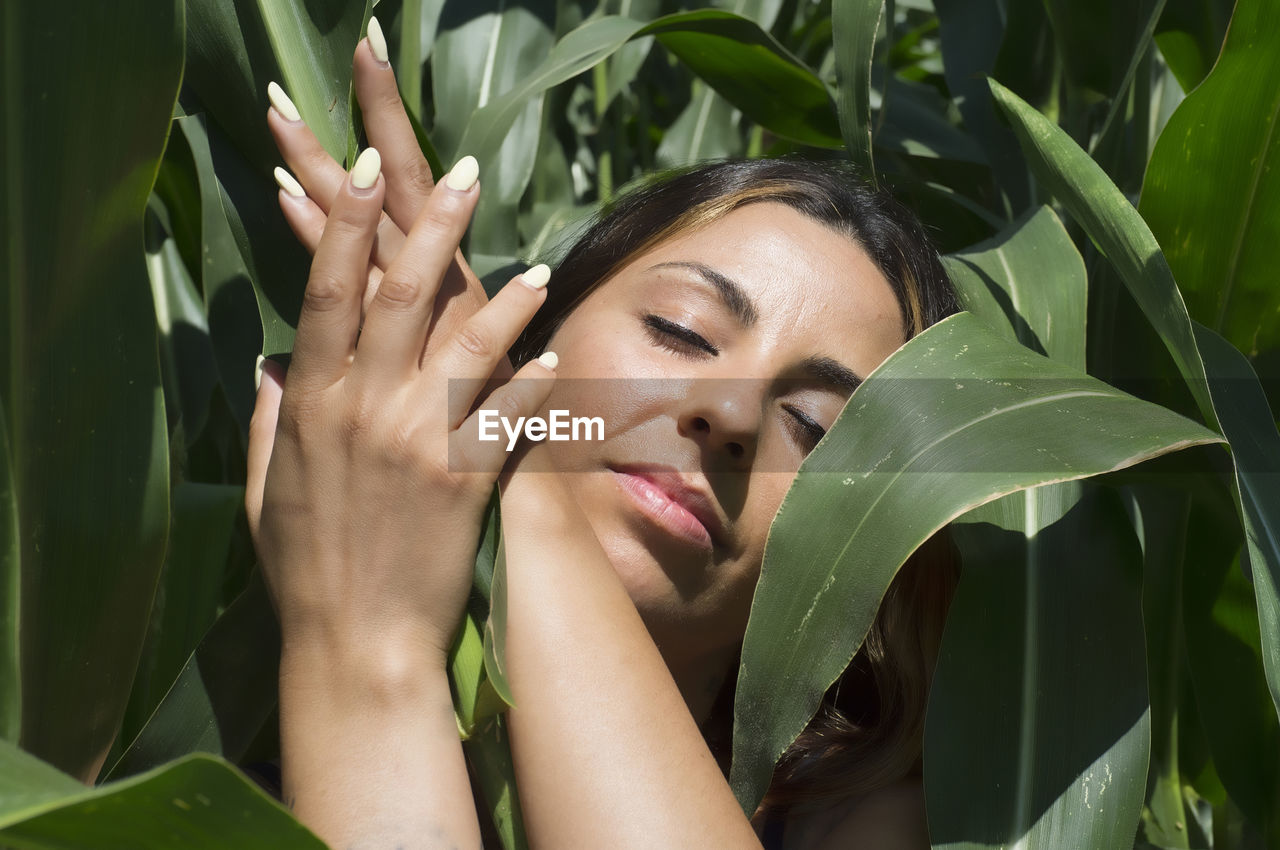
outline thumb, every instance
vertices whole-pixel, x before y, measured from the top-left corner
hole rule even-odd
[[[259,356],[257,367],[257,379],[259,383],[254,410],[249,424],[247,458],[247,473],[245,503],[249,527],[253,539],[257,541],[266,475],[272,452],[285,378],[285,368],[279,364]]]

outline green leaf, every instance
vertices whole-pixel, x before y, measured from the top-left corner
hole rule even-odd
[[[1261,385],[1246,358],[1227,341],[1207,328],[1197,325],[1195,330],[1223,431],[1229,441],[1235,465],[1235,478],[1245,535],[1246,550],[1257,597],[1264,665],[1274,704],[1280,712],[1280,433]]]
[[[366,4],[334,0],[193,0],[187,5],[188,61],[186,83],[243,153],[263,169],[280,158],[268,134],[265,118],[268,107],[267,84],[274,80],[282,85],[326,150],[341,163],[352,145],[349,99],[352,53],[363,32]]]
[[[0,840],[7,846],[32,850],[91,847],[97,850],[168,850],[172,847],[221,849],[230,846],[249,850],[285,847],[323,849],[326,845],[242,775],[221,760],[197,754],[137,777],[90,789],[13,746],[0,741]]]
[[[0,739],[16,743],[21,729],[22,685],[20,670],[21,644],[21,550],[19,540],[20,528],[16,487],[13,474],[14,464],[7,432],[7,417],[0,397],[0,630]]]
[[[608,108],[622,91],[632,84],[650,53],[654,39],[650,37],[636,39],[621,47],[608,61],[607,78],[603,107]],[[608,0],[600,6],[606,15],[616,15],[647,23],[661,15],[662,0]],[[741,9],[730,9],[738,14],[745,14]],[[747,12],[746,16],[758,21],[755,16]],[[761,26],[767,28],[767,24],[761,22]],[[737,5],[746,5],[745,0]]]
[[[1074,483],[1031,488],[972,511],[951,527],[965,560],[959,587],[951,606],[931,694],[926,728],[925,789],[933,846],[1110,847],[1129,842],[1142,805],[1147,763],[1149,726],[1138,585],[1140,556],[1120,505]],[[945,259],[963,303],[1008,338],[1076,369],[1085,369],[1087,279],[1083,261],[1056,215],[1046,206],[1026,213],[993,239]],[[1097,707],[1098,692],[1109,694],[1104,708]],[[1109,647],[1102,659],[1088,648]]]
[[[494,563],[490,614],[485,623],[483,646],[484,650],[484,665],[488,682],[499,697],[509,706],[516,705],[506,676],[505,651],[507,611],[506,568],[505,549],[500,538]]]
[[[947,88],[955,101],[967,130],[985,152],[1002,195],[1002,205],[1006,214],[1028,207],[1030,198],[1028,175],[1020,160],[1015,139],[1007,127],[1000,125],[984,77],[994,75],[1002,44],[1016,40],[1017,36],[1006,36],[1006,24],[1000,12],[1000,0],[937,0],[936,4]],[[1013,4],[1008,16],[1011,21],[1024,10],[1025,4]]]
[[[208,415],[211,394],[217,382],[217,368],[209,337],[205,306],[189,268],[200,269],[199,246],[200,201],[195,167],[183,134],[172,134],[146,213],[144,228],[145,249],[160,338],[159,350],[170,434],[177,436],[180,432],[188,446],[200,432]]]
[[[1140,209],[1162,248],[1194,319],[1215,329],[1250,357],[1280,346],[1280,289],[1275,284],[1275,270],[1280,264],[1280,90],[1280,6],[1269,0],[1240,0],[1221,57],[1210,75],[1177,108],[1155,146],[1146,174]]]
[[[1280,730],[1265,676],[1255,592],[1234,555],[1239,551],[1239,531],[1230,504],[1224,509],[1198,498],[1191,506],[1184,556],[1186,566],[1181,599],[1187,657],[1198,710],[1217,772],[1236,806],[1274,843],[1280,838]]]
[[[871,106],[870,102],[871,72],[877,38],[885,6],[885,0],[832,0],[832,21],[836,76],[838,112],[841,134],[850,159],[863,168],[874,182],[875,176],[872,143]]]
[[[737,112],[732,105],[712,89],[705,86],[696,86],[693,99],[666,131],[656,151],[658,167],[667,168],[690,165],[704,160],[725,158],[742,155],[744,147]]]
[[[1163,408],[1140,401],[1075,370],[1053,363],[991,332],[968,313],[949,318],[922,333],[885,361],[853,396],[830,433],[805,461],[774,522],[745,637],[735,710],[734,753],[731,782],[744,810],[752,811],[768,784],[775,760],[809,721],[827,687],[841,674],[866,634],[885,589],[908,554],[950,520],[995,498],[1031,486],[1086,477],[1121,468],[1179,448],[1221,440],[1216,434]],[[813,516],[841,518],[823,525],[830,533],[814,533]]]
[[[1124,113],[1126,108],[1132,108],[1128,95],[1138,72],[1148,54],[1153,34],[1165,7],[1166,0],[1143,0],[1140,8],[1142,13],[1135,23],[1140,27],[1133,42],[1122,47],[1127,57],[1124,74],[1111,94],[1111,103],[1105,118],[1097,131],[1093,149],[1096,150],[1101,147],[1116,118]],[[1124,136],[1124,131],[1116,130]]]
[[[6,587],[21,584],[22,744],[31,751],[85,780],[94,777],[119,725],[140,651],[165,544],[169,478],[166,424],[157,355],[156,320],[142,247],[143,216],[163,151],[182,67],[182,3],[156,0],[120,6],[84,2],[66,10],[75,26],[51,26],[47,8],[25,3],[5,3],[2,13],[3,93],[3,261],[7,295],[0,302],[0,403],[6,418],[17,532],[5,521]]]
[[[902,79],[894,74],[886,78],[875,141],[876,147],[917,157],[940,158],[986,166],[988,162],[986,154],[973,138],[953,125],[948,115],[949,103],[932,85]]]
[[[834,104],[820,79],[756,23],[731,13],[707,10],[667,16],[647,25],[639,34],[654,33],[662,44],[747,117],[781,137],[816,147],[837,148],[842,144]]]
[[[408,112],[414,122],[420,125],[423,113],[422,68],[431,53],[435,40],[439,18],[446,0],[415,0],[402,5],[395,33],[397,37],[394,66],[397,70],[397,83]],[[388,22],[382,19],[384,31]]]
[[[200,204],[199,257],[198,270],[213,350],[223,391],[241,429],[246,435],[255,399],[254,388],[247,367],[264,348],[269,352],[286,350],[292,341],[292,331],[264,297],[261,310],[246,266],[227,221],[226,202],[219,177],[215,172],[206,116],[202,114],[178,119],[174,124],[189,148],[196,173]],[[266,330],[266,347],[259,325]]]
[[[1218,56],[1236,0],[1168,0],[1154,37],[1163,57],[1175,75],[1184,92],[1190,92],[1207,75]]]
[[[1153,235],[1134,208],[1094,162],[1058,128],[994,80],[992,92],[1009,117],[1035,173],[1058,196],[1119,273],[1133,297],[1164,342],[1207,422],[1220,426],[1233,451],[1238,504],[1258,593],[1259,613],[1267,676],[1274,702],[1280,711],[1280,500],[1277,467],[1280,462],[1280,435],[1256,376],[1245,357],[1211,331],[1199,326],[1194,331],[1171,271]]]
[[[594,18],[566,35],[554,46],[541,66],[520,84],[473,114],[457,148],[490,160],[530,98],[596,65],[633,38],[654,35],[703,79],[754,120],[779,135],[808,144],[833,148],[840,144],[829,96],[819,79],[754,23],[730,13],[705,10],[669,15],[647,24],[614,16]]]
[[[218,616],[226,562],[237,517],[245,500],[243,486],[208,484],[184,481],[173,488],[170,538],[151,619],[151,624],[120,735],[128,742],[138,734]]]
[[[492,816],[495,829],[505,850],[525,850],[529,845],[524,828],[517,790],[515,771],[505,717],[497,716],[482,725],[473,736],[463,743],[468,760],[474,768],[477,781]]]
[[[1046,206],[1029,211],[992,239],[943,258],[949,275],[958,290],[965,309],[983,319],[990,326],[1032,350],[1084,372],[1087,277],[1083,261],[1058,217]]]
[[[434,106],[436,117],[431,139],[450,164],[464,154],[479,153],[457,147],[470,115],[523,82],[542,62],[553,45],[554,3],[549,0],[513,5],[501,0],[480,2],[446,4],[439,22],[438,38],[432,52]],[[480,161],[484,189],[470,229],[470,249],[477,252],[515,254],[519,247],[515,218],[517,206],[531,177],[535,161],[542,104],[541,92],[527,99],[501,145]]]
[[[1189,719],[1180,716],[1184,691],[1187,648],[1183,625],[1183,593],[1188,565],[1194,573],[1198,565],[1188,562],[1190,496],[1168,481],[1158,480],[1129,488],[1132,511],[1143,548],[1143,618],[1145,629],[1151,734],[1148,805],[1142,817],[1144,838],[1167,848],[1188,848],[1187,814],[1178,744],[1181,727]],[[1217,555],[1231,550],[1229,540],[1214,549]]]
[[[925,743],[925,784],[930,836],[934,848],[1020,848],[1048,850],[1130,847],[1144,796],[1150,727],[1145,680],[1140,583],[1142,555],[1118,500],[1074,483],[1030,489],[972,512],[952,528],[964,557],[963,576],[951,605],[931,692]]]
[[[1010,119],[1030,165],[1040,182],[1060,200],[1117,270],[1172,355],[1179,370],[1186,380],[1209,424],[1218,424],[1204,378],[1204,369],[1181,296],[1156,241],[1130,203],[1108,177],[1068,135],[995,80],[989,81],[996,101]]]
[[[235,762],[241,759],[276,707],[280,639],[278,626],[260,573],[255,572],[249,585],[209,629],[150,718],[108,774],[110,780],[138,773],[191,753],[200,752],[216,754]]]
[[[1164,0],[1142,0],[1138,2],[1114,3],[1109,0],[1044,0],[1068,78],[1073,85],[1109,98],[1122,91],[1126,72],[1137,54],[1142,52],[1141,30],[1151,8]]]

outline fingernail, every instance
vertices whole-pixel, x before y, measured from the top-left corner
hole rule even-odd
[[[370,17],[367,27],[367,35],[372,53],[378,61],[389,64],[389,55],[385,37],[379,22],[376,17]]]
[[[522,274],[522,281],[531,288],[535,290],[540,290],[546,286],[550,278],[550,268],[545,264],[539,264],[532,267]]]
[[[265,358],[260,354],[257,358],[255,364],[254,381],[255,379],[255,391],[260,389],[263,371],[263,366]]]
[[[297,198],[301,198],[305,197],[305,192],[303,188],[293,176],[288,171],[281,167],[277,166],[274,170],[274,177],[281,189],[291,196]]]
[[[380,155],[376,149],[368,146],[359,156],[351,172],[352,185],[358,189],[369,189],[375,184],[380,173],[381,165]]]
[[[551,351],[547,351],[539,356],[536,360],[547,369],[554,371],[558,365],[559,359],[557,354]]]
[[[478,163],[474,156],[468,155],[459,160],[446,177],[446,183],[452,190],[464,192],[469,190],[475,183],[478,177]]]
[[[278,84],[273,81],[268,84],[268,96],[273,107],[288,121],[301,121],[300,114],[295,104]]]

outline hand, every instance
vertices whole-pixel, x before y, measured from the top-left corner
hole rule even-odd
[[[370,24],[371,39],[360,40],[353,57],[353,82],[369,142],[383,155],[383,174],[386,181],[385,213],[379,218],[375,247],[367,270],[368,278],[362,309],[368,308],[391,261],[402,247],[405,237],[435,186],[431,170],[419,147],[402,102],[390,63],[375,56],[370,40],[381,42],[381,29],[374,18]],[[279,195],[280,206],[291,229],[308,252],[315,254],[333,201],[347,177],[343,168],[331,157],[302,120],[290,120],[296,109],[283,91],[274,86],[270,91],[275,108],[268,111],[268,126],[286,164],[304,193],[300,198],[286,190]],[[437,297],[429,341],[444,338],[488,301],[482,285],[459,250],[447,269]],[[507,378],[513,373],[505,357],[496,371],[498,377]],[[446,334],[434,334],[437,326]]]
[[[443,666],[471,581],[471,567],[483,508],[507,456],[503,443],[460,440],[469,449],[450,464],[450,434],[479,431],[473,404],[507,350],[544,299],[545,270],[519,277],[456,329],[431,328],[437,297],[479,194],[462,161],[447,181],[433,188],[395,258],[389,262],[360,329],[360,316],[369,263],[387,186],[378,173],[377,152],[366,150],[333,199],[307,284],[287,385],[282,387],[274,364],[265,370],[251,427],[246,501],[257,548],[281,621],[286,653],[291,643],[376,647],[378,652],[423,652]],[[545,401],[551,385],[551,370],[536,360],[491,394],[484,405],[508,416],[532,415]]]

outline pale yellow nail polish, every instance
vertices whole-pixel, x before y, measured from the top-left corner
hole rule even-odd
[[[255,364],[254,381],[255,379],[255,392],[260,388],[263,371],[263,366],[265,358],[260,354],[256,359]]]
[[[544,264],[539,264],[532,267],[522,274],[522,278],[525,284],[533,289],[538,290],[546,286],[550,278],[550,270],[548,266]]]
[[[285,169],[277,166],[274,170],[274,176],[277,183],[286,193],[295,198],[301,198],[305,197],[305,192],[303,188],[293,176]]]
[[[459,160],[447,176],[445,181],[448,187],[456,191],[467,191],[474,185],[478,178],[478,163],[474,156],[468,155]]]
[[[387,44],[383,31],[376,17],[370,17],[367,27],[367,35],[372,53],[378,61],[389,64],[389,56]]]
[[[273,81],[268,84],[268,96],[272,105],[287,121],[301,121],[300,114],[295,104],[278,84]]]
[[[553,352],[549,351],[544,353],[537,358],[538,362],[546,368],[554,371],[558,365],[559,361],[558,355]]]
[[[367,189],[372,187],[376,182],[380,173],[381,165],[380,155],[374,147],[368,147],[360,154],[351,172],[352,185],[358,189]]]

